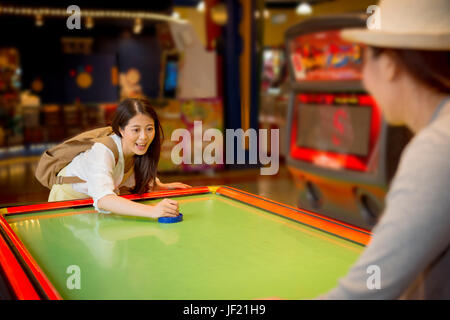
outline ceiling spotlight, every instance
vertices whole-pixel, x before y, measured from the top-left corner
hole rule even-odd
[[[135,21],[135,23],[133,28],[133,32],[136,34],[137,34],[141,33],[143,25],[142,24],[142,20],[140,18],[136,18]]]
[[[266,19],[270,17],[270,13],[268,9],[264,9],[263,13],[264,17],[265,19],[266,17]]]
[[[173,11],[172,15],[170,16],[175,19],[180,19],[180,15],[177,11]]]
[[[310,4],[306,2],[303,2],[299,4],[296,9],[296,13],[300,15],[308,15],[312,14],[312,8]]]
[[[42,27],[44,23],[43,16],[40,14],[36,14],[35,19],[35,25],[38,27]]]
[[[197,6],[197,11],[202,12],[206,11],[205,10],[205,5],[204,1],[199,1],[198,5]]]
[[[92,29],[94,25],[94,22],[92,17],[88,16],[86,19],[86,24],[85,24],[87,29]]]

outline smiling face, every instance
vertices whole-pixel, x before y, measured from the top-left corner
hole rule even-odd
[[[127,157],[137,155],[144,155],[147,151],[155,136],[155,127],[154,120],[149,116],[145,114],[139,113],[130,119],[125,127],[119,129],[120,133],[122,137],[122,144],[124,156]]]

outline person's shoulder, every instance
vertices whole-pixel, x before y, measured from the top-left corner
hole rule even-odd
[[[421,131],[412,139],[403,152],[399,166],[397,176],[408,176],[408,179],[422,179],[425,181],[432,179],[437,179],[441,180],[441,178],[448,179],[450,174],[450,163],[448,159],[450,159],[450,125],[446,128],[439,123],[433,123]]]
[[[115,160],[114,152],[107,146],[103,143],[99,142],[95,142],[91,147],[89,156],[93,157],[93,159],[111,158]]]
[[[121,143],[121,137],[120,137],[116,134],[114,133],[109,136],[117,143]]]
[[[122,141],[121,143],[122,138],[116,134],[114,133],[111,135],[110,136],[117,146],[117,149],[120,154],[122,151]]]
[[[401,213],[411,214],[413,209],[415,217],[421,211],[429,217],[433,216],[438,221],[448,221],[448,210],[450,207],[450,199],[445,191],[450,189],[450,130],[445,129],[435,123],[432,123],[417,134],[410,142],[403,152],[398,168],[393,180],[390,185],[388,194],[386,198],[387,208],[393,208],[389,212],[394,213],[396,217]]]
[[[425,128],[416,135],[411,142],[411,147],[407,150],[411,149],[416,150],[422,152],[420,153],[427,152],[422,156],[436,157],[437,155],[450,154],[450,112],[444,116],[437,119],[432,123]]]
[[[436,140],[443,140],[443,142],[445,142],[449,143],[450,137],[450,107],[444,109],[445,113],[443,114],[434,121],[426,128],[424,130],[425,134],[432,135],[434,135]]]

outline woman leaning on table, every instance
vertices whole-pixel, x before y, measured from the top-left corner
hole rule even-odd
[[[78,155],[64,168],[59,172],[59,176],[79,177],[84,183],[64,184],[56,184],[52,186],[48,201],[57,201],[77,199],[92,197],[94,208],[99,212],[153,218],[179,216],[178,202],[171,199],[164,199],[155,205],[147,205],[117,196],[123,188],[131,190],[131,192],[140,194],[155,189],[183,189],[191,187],[181,182],[163,183],[156,176],[162,141],[162,129],[157,114],[148,100],[129,98],[120,102],[112,120],[112,127],[114,134],[110,135],[117,147],[119,155],[117,163],[113,151],[101,143],[96,143],[88,150]]]

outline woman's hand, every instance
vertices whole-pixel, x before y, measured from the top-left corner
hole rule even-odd
[[[182,189],[191,188],[191,186],[180,182],[173,182],[175,183],[171,183],[163,184],[165,189]]]
[[[157,178],[155,179],[156,183],[157,189],[163,190],[182,189],[191,188],[191,186],[180,182],[168,183],[163,183]]]
[[[177,201],[170,199],[164,199],[155,205],[148,205],[141,203],[132,201],[128,199],[120,197],[114,194],[108,194],[98,200],[98,208],[107,211],[114,212],[112,213],[128,216],[134,216],[151,218],[168,217],[174,217],[179,215],[179,206]]]
[[[174,200],[165,198],[156,205],[154,206],[153,215],[154,218],[165,217],[174,217],[179,215],[179,209],[178,202]]]

